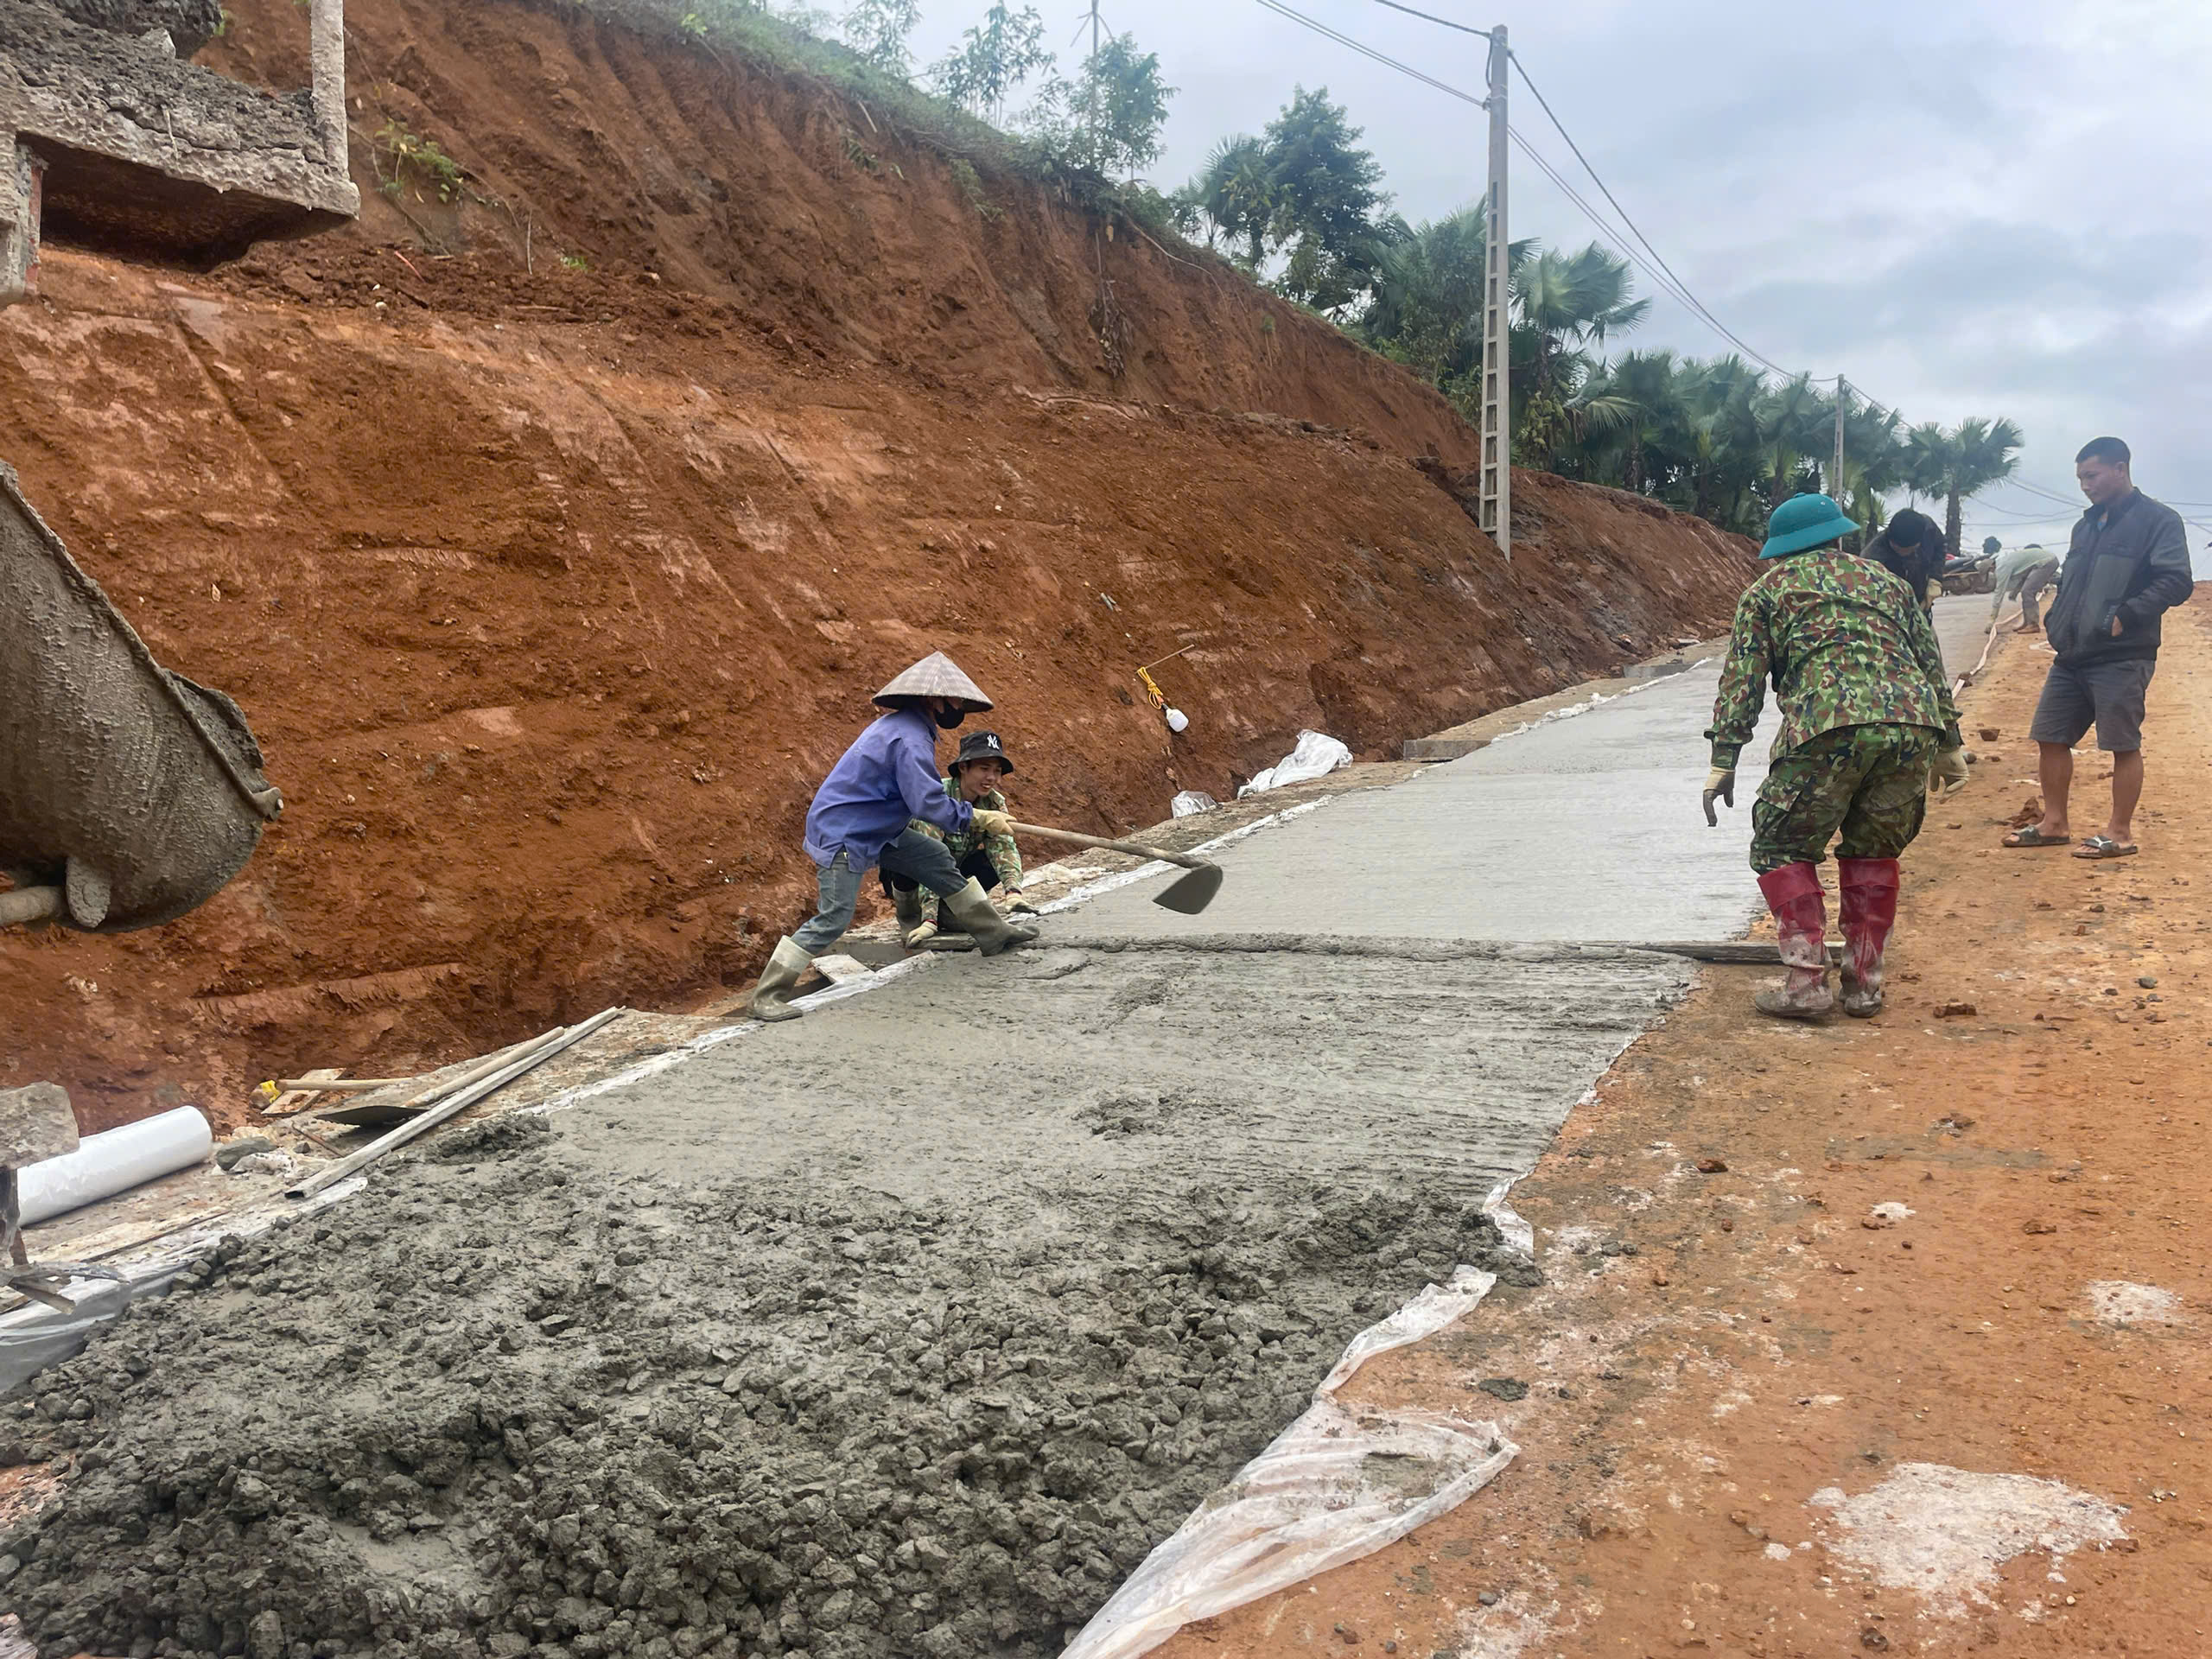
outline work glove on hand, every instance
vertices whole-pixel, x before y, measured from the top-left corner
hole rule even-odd
[[[1949,795],[1963,788],[1968,779],[1968,763],[1964,747],[1941,752],[1931,771],[1930,786],[1943,795]]]
[[[973,810],[972,823],[976,832],[985,836],[1014,835],[1014,821],[1007,812],[978,808]]]
[[[1039,914],[1035,906],[1028,901],[1020,890],[1003,890],[1002,898],[1005,909],[1011,913]]]
[[[1732,810],[1734,804],[1735,773],[1733,769],[1715,766],[1709,772],[1702,793],[1702,804],[1708,826],[1717,826],[1718,819],[1714,809],[1716,797]]]

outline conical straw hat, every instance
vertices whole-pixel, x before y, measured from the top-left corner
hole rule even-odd
[[[907,668],[874,695],[872,702],[887,708],[904,707],[925,697],[944,697],[962,702],[970,713],[987,711],[994,706],[989,698],[948,656],[938,652]]]

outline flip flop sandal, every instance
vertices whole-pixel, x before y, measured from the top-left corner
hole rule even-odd
[[[2137,855],[2139,849],[2135,844],[2122,845],[2104,836],[2094,836],[2087,839],[2073,855],[2082,860],[2099,860],[2120,858]]]
[[[2074,844],[2071,836],[2050,836],[2031,826],[2014,831],[2004,837],[2001,845],[2008,849],[2023,849],[2069,846]]]

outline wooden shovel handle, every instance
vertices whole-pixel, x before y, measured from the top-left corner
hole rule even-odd
[[[1138,843],[1096,837],[1069,830],[1016,822],[1012,825],[1015,833],[1065,842],[1086,847],[1165,861],[1193,870],[1211,868],[1207,861]]]

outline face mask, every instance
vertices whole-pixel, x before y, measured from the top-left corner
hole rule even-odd
[[[934,717],[937,725],[941,728],[949,730],[956,728],[964,721],[967,711],[957,708],[950,709],[935,711]]]

